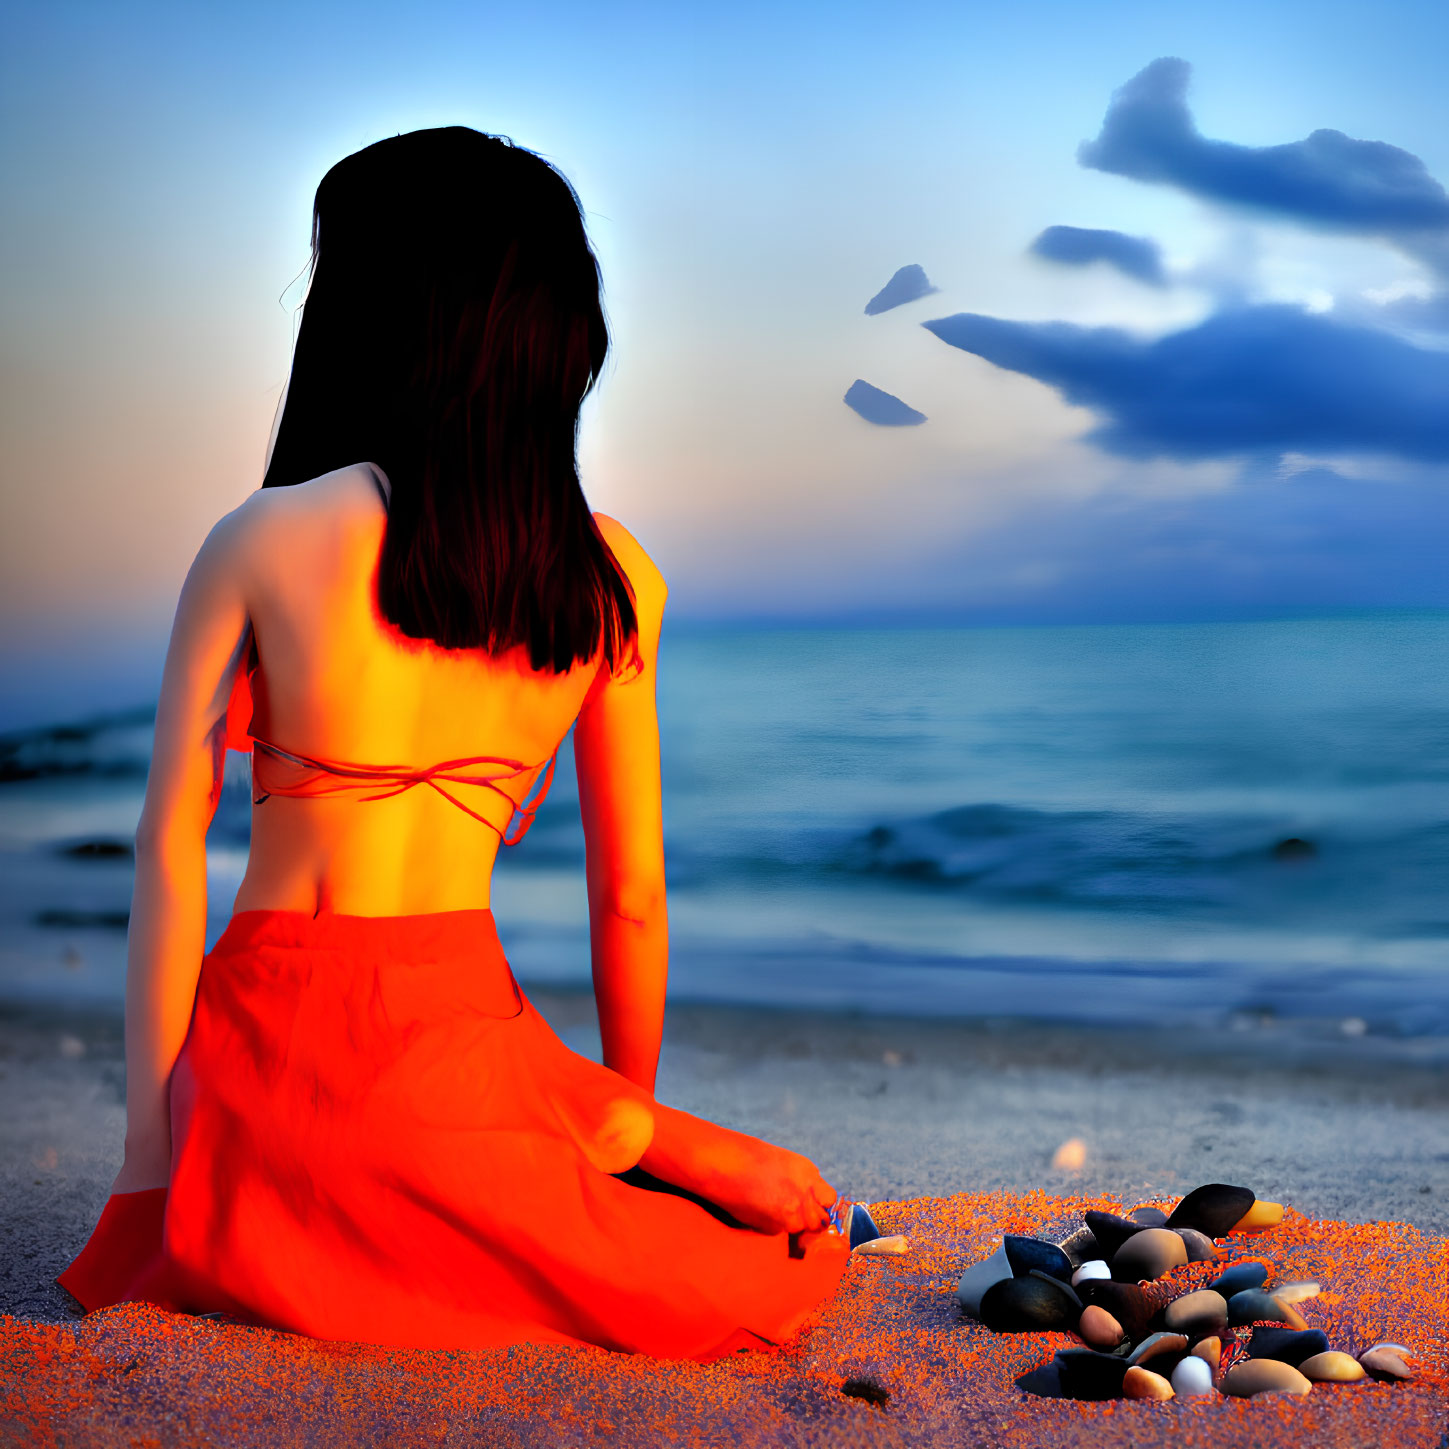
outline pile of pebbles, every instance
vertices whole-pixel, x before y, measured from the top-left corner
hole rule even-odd
[[[1355,1355],[1331,1348],[1324,1330],[1310,1328],[1294,1305],[1319,1293],[1318,1283],[1303,1281],[1268,1286],[1269,1269],[1259,1261],[1230,1262],[1210,1283],[1157,1306],[1142,1287],[1188,1262],[1220,1262],[1224,1254],[1214,1239],[1269,1231],[1283,1219],[1282,1205],[1260,1200],[1248,1188],[1216,1183],[1198,1187],[1177,1202],[1170,1215],[1157,1207],[1141,1206],[1126,1217],[1088,1210],[1082,1227],[1060,1243],[1009,1234],[991,1256],[965,1270],[956,1292],[964,1313],[998,1332],[1071,1331],[1087,1345],[1058,1351],[1053,1362],[1018,1378],[1017,1385],[1037,1395],[1097,1400],[1119,1398],[1160,1400],[1219,1392],[1240,1397],[1308,1394],[1315,1383],[1412,1378],[1403,1345],[1379,1342]]]

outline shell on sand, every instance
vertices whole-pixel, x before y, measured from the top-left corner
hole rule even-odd
[[[904,1235],[892,1235],[871,1239],[856,1246],[852,1251],[852,1255],[873,1256],[898,1256],[908,1254],[910,1250],[909,1241]]]

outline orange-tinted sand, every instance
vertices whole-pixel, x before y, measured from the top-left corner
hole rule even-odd
[[[1270,1233],[1226,1241],[1230,1250],[1269,1263],[1275,1279],[1317,1279],[1324,1292],[1298,1305],[1310,1326],[1324,1329],[1333,1348],[1356,1352],[1384,1338],[1406,1345],[1416,1377],[1405,1383],[1319,1384],[1307,1398],[1078,1402],[1032,1398],[1014,1386],[1015,1377],[1081,1340],[1068,1333],[999,1335],[963,1318],[953,1295],[957,1276],[1005,1231],[1061,1238],[1087,1208],[1124,1209],[1109,1198],[1067,1198],[1033,1194],[965,1194],[882,1205],[873,1211],[883,1232],[910,1235],[912,1255],[853,1261],[838,1295],[796,1341],[779,1352],[741,1354],[705,1366],[582,1350],[526,1346],[484,1353],[403,1351],[312,1340],[125,1305],[65,1326],[0,1319],[0,1442],[47,1446],[336,1445],[642,1446],[1067,1446],[1323,1446],[1435,1449],[1449,1428],[1449,1243],[1404,1224],[1312,1221],[1291,1210]],[[1148,1291],[1163,1300],[1213,1277],[1214,1264],[1180,1266]],[[889,1391],[883,1407],[840,1391],[851,1379]]]

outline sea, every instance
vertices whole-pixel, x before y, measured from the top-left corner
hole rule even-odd
[[[665,626],[658,681],[671,942],[670,999],[923,1017],[1179,1028],[1404,1043],[1437,1059],[1449,1044],[1449,612],[1395,612],[1331,618],[1165,624],[902,628]],[[143,702],[0,737],[0,1004],[121,1005],[133,835],[151,746],[151,709]],[[499,855],[492,905],[509,959],[523,985],[586,988],[590,976],[581,823],[568,741],[549,797],[524,843]],[[209,844],[209,938],[223,929],[246,858],[250,805],[245,756],[234,756]]]

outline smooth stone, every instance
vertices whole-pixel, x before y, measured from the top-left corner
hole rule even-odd
[[[1252,1234],[1264,1232],[1280,1224],[1283,1218],[1285,1209],[1282,1204],[1257,1199],[1230,1231],[1239,1233]]]
[[[1167,1219],[1167,1227],[1191,1227],[1213,1238],[1225,1236],[1244,1218],[1256,1201],[1255,1194],[1249,1189],[1228,1184],[1212,1183],[1197,1187],[1181,1199]]]
[[[1086,1280],[1078,1286],[1079,1295],[1085,1305],[1095,1304],[1104,1308],[1121,1324],[1127,1336],[1134,1343],[1147,1336],[1153,1311],[1152,1305],[1143,1290],[1135,1284],[1120,1283],[1112,1280]]]
[[[1264,1264],[1251,1261],[1243,1261],[1231,1264],[1206,1286],[1222,1293],[1226,1299],[1240,1291],[1264,1286],[1270,1273]]]
[[[1158,1206],[1144,1205],[1133,1210],[1127,1215],[1130,1220],[1148,1227],[1160,1227],[1165,1226],[1168,1214]]]
[[[1257,1288],[1240,1291],[1227,1300],[1227,1322],[1235,1327],[1258,1322],[1281,1323],[1295,1329],[1307,1328],[1306,1322],[1293,1306],[1283,1303],[1267,1290]]]
[[[1300,1372],[1312,1382],[1353,1382],[1365,1377],[1366,1371],[1362,1365],[1348,1353],[1332,1350],[1309,1356],[1298,1365]]]
[[[1223,1392],[1240,1397],[1253,1397],[1259,1394],[1283,1390],[1300,1395],[1311,1392],[1312,1384],[1297,1368],[1286,1362],[1272,1358],[1248,1358],[1235,1363],[1224,1377],[1222,1384]]]
[[[1172,1230],[1182,1238],[1187,1250],[1187,1259],[1189,1263],[1203,1261],[1214,1261],[1219,1257],[1219,1251],[1209,1237],[1195,1229],[1180,1227]]]
[[[1065,1238],[1058,1246],[1062,1248],[1074,1268],[1080,1267],[1083,1263],[1100,1258],[1100,1247],[1089,1227],[1083,1225]]]
[[[1153,1280],[1188,1261],[1186,1244],[1177,1233],[1166,1228],[1145,1227],[1124,1242],[1111,1259],[1112,1276],[1120,1281]]]
[[[1121,1246],[1128,1238],[1143,1230],[1143,1226],[1125,1217],[1089,1209],[1083,1216],[1099,1247],[1099,1252],[1092,1255],[1110,1261]]]
[[[1213,1393],[1212,1368],[1203,1359],[1190,1354],[1182,1359],[1171,1372],[1170,1383],[1176,1394],[1183,1397],[1204,1395]]]
[[[1163,1320],[1169,1330],[1186,1335],[1190,1338],[1217,1335],[1228,1325],[1228,1306],[1222,1295],[1212,1289],[1201,1289],[1184,1295],[1167,1304],[1163,1314]]]
[[[1309,1357],[1328,1351],[1330,1346],[1325,1332],[1320,1329],[1297,1330],[1259,1326],[1254,1329],[1245,1348],[1249,1358],[1278,1360],[1296,1367]]]
[[[1058,1398],[1062,1396],[1059,1370],[1055,1360],[1015,1378],[1015,1385],[1027,1392],[1038,1396]]]
[[[1086,1261],[1079,1265],[1073,1273],[1071,1280],[1073,1287],[1085,1280],[1098,1279],[1110,1279],[1111,1275],[1110,1267],[1105,1261],[1098,1259]]]
[[[864,1256],[896,1256],[908,1254],[910,1250],[909,1241],[905,1235],[891,1235],[889,1236],[878,1236],[864,1241],[852,1250],[853,1254]]]
[[[1120,1397],[1127,1366],[1123,1358],[1089,1349],[1060,1349],[1055,1357],[1063,1396],[1078,1399],[1101,1400]]]
[[[1221,1362],[1222,1346],[1222,1339],[1216,1335],[1201,1340],[1192,1347],[1191,1354],[1205,1361],[1214,1375],[1218,1370]]]
[[[854,1203],[851,1207],[848,1238],[851,1249],[859,1247],[862,1243],[882,1237],[882,1233],[866,1207],[859,1203]]]
[[[957,1297],[963,1311],[973,1318],[980,1318],[980,1304],[982,1296],[995,1282],[1012,1277],[1012,1269],[1003,1245],[998,1246],[990,1257],[971,1266],[963,1274],[958,1282]]]
[[[1126,1359],[1130,1365],[1142,1364],[1160,1355],[1187,1350],[1188,1340],[1185,1335],[1173,1332],[1158,1332],[1151,1335],[1136,1346]]]
[[[1037,1238],[1008,1234],[1003,1238],[1003,1246],[1014,1275],[1024,1277],[1033,1269],[1039,1269],[1055,1278],[1065,1282],[1070,1280],[1072,1269],[1070,1261],[1064,1251],[1055,1244]]]
[[[1413,1371],[1394,1350],[1394,1345],[1379,1345],[1361,1353],[1358,1358],[1360,1365],[1374,1378],[1382,1380],[1401,1380],[1413,1377]]]
[[[1076,1330],[1091,1348],[1108,1353],[1122,1342],[1124,1335],[1121,1325],[1106,1309],[1096,1305],[1089,1305],[1082,1312]]]
[[[1125,1398],[1137,1400],[1165,1400],[1174,1397],[1174,1390],[1170,1381],[1157,1373],[1137,1365],[1129,1365],[1123,1378],[1122,1393]]]
[[[1070,1285],[1052,1274],[1047,1273],[1040,1269],[1032,1268],[1028,1276],[1040,1277],[1060,1288],[1067,1293],[1079,1312],[1083,1309],[1084,1305],[1081,1299]]]
[[[1297,1280],[1274,1286],[1271,1290],[1272,1295],[1282,1303],[1293,1304],[1319,1295],[1322,1286],[1315,1281]]]
[[[1081,1311],[1069,1290],[1050,1276],[1032,1276],[999,1280],[986,1290],[980,1301],[980,1319],[986,1326],[996,1332],[1032,1332],[1070,1329],[1075,1326]]]

